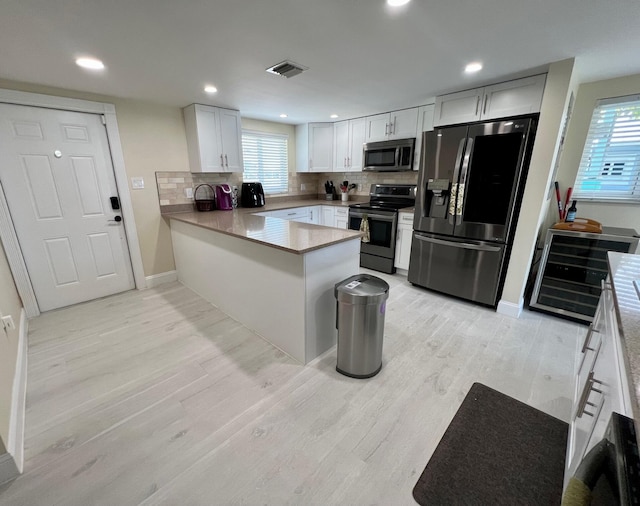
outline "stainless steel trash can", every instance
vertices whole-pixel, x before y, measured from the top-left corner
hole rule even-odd
[[[386,303],[389,293],[389,285],[382,279],[366,274],[360,274],[351,277],[335,285],[334,293],[337,302],[336,317],[336,326],[338,330],[337,345],[337,371],[347,376],[357,378],[368,378],[377,374],[381,369],[384,326]]]

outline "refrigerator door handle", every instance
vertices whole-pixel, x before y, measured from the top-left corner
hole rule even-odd
[[[469,162],[470,156],[474,141],[473,138],[468,138],[463,158],[462,167],[462,171],[460,179],[460,182],[464,184],[466,182],[467,174],[469,166]]]
[[[459,179],[459,185],[456,192],[455,214],[453,218],[454,221],[454,225],[459,225],[457,216],[462,216],[464,209],[465,185],[470,161],[470,157],[474,140],[473,138],[468,138],[462,159],[461,173]]]
[[[454,170],[453,177],[451,184],[452,185],[449,197],[449,199],[456,199],[457,192],[458,186],[458,182],[465,144],[467,138],[465,137],[460,140],[456,157]],[[455,225],[455,209],[456,211],[455,202],[450,201],[449,206],[450,216],[448,220],[450,224]]]
[[[417,234],[413,234],[415,238],[421,241],[464,249],[468,249],[480,251],[493,252],[498,252],[502,249],[500,247],[466,242],[458,242],[439,239],[425,236]]]

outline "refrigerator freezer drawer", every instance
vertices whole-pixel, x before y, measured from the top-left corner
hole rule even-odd
[[[408,276],[408,280],[414,284],[479,303],[492,306],[496,305],[506,245],[477,241],[471,241],[449,238],[445,239],[428,234],[414,233]]]

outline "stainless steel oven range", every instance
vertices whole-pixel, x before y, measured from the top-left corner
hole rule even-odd
[[[402,184],[372,184],[370,188],[370,202],[351,205],[349,211],[349,229],[356,230],[360,229],[362,221],[366,216],[368,222],[370,241],[361,243],[360,266],[386,273],[395,273],[394,261],[396,245],[396,234],[399,209],[412,207],[415,205],[416,185]]]

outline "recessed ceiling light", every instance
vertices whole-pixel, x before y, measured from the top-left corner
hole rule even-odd
[[[282,113],[284,114],[280,114],[279,117],[282,118],[287,118],[288,116],[289,115]]]
[[[212,85],[207,85],[204,87],[204,91],[208,93],[215,93],[218,91],[216,87]]]
[[[331,114],[330,117],[331,119],[335,119],[339,117],[337,114]]]
[[[83,68],[94,70],[103,70],[105,67],[102,61],[94,58],[83,57],[75,59],[75,63],[79,66]]]
[[[474,73],[480,71],[483,67],[482,63],[478,62],[473,62],[466,65],[465,70],[466,73]]]
[[[406,4],[411,0],[387,0],[387,3],[388,5],[396,7],[397,6],[401,6]]]

